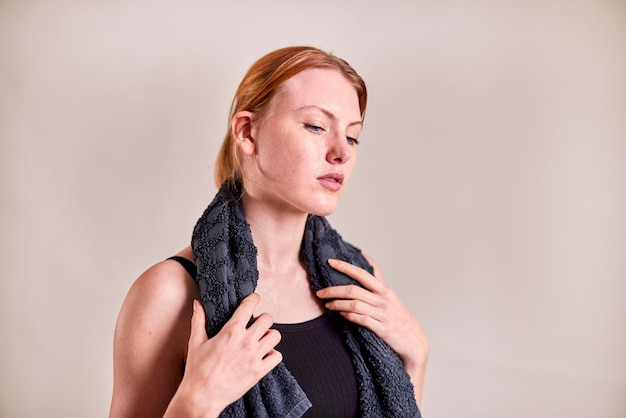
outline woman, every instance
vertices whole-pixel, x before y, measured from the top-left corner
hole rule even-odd
[[[376,263],[340,238],[323,217],[334,211],[356,163],[358,138],[362,127],[367,95],[364,81],[345,61],[312,47],[292,47],[276,50],[259,59],[244,77],[233,99],[229,128],[217,160],[216,183],[220,190],[195,227],[191,245],[147,270],[133,284],[122,307],[116,327],[114,349],[114,386],[110,417],[278,416],[418,416],[428,352],[428,341],[417,321],[387,285]]]

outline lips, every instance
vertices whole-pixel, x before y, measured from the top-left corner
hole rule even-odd
[[[324,175],[317,178],[323,186],[330,190],[335,191],[339,190],[343,184],[344,178],[343,174],[339,173],[329,173]]]
[[[333,181],[342,184],[344,180],[344,178],[343,174],[339,173],[330,173],[323,176],[321,176],[317,179],[324,180]]]

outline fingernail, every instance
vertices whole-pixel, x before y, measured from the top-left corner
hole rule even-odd
[[[328,259],[329,266],[330,265],[336,265],[337,261],[336,259]]]

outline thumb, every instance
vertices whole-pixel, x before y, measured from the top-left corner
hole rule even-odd
[[[193,302],[193,312],[191,320],[191,326],[189,342],[189,348],[201,345],[201,344],[209,339],[206,333],[205,322],[205,315],[204,310],[202,306],[198,300],[194,299]]]

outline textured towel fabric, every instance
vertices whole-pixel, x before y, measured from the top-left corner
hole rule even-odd
[[[227,181],[220,189],[195,226],[192,238],[192,247],[198,269],[196,278],[207,320],[207,332],[210,337],[214,336],[230,318],[243,299],[255,290],[258,279],[257,253],[241,202],[239,186],[230,186]],[[354,364],[358,385],[360,415],[366,417],[420,417],[409,376],[397,354],[371,331],[343,319],[340,315],[333,313],[334,318],[343,324],[342,334]],[[372,268],[357,248],[345,242],[323,217],[310,216],[306,224],[301,251],[311,286],[314,291],[329,286],[351,284],[360,285],[355,280],[331,268],[327,262],[329,258],[341,259],[366,269],[371,273]],[[298,418],[312,405],[287,368],[281,363],[263,378],[241,398],[230,405],[222,412],[221,417],[241,417]]]

